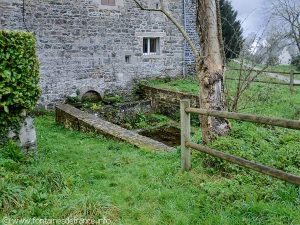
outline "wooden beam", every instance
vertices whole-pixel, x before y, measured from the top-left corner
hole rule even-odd
[[[190,114],[185,111],[185,109],[190,107],[190,100],[181,100],[180,103],[180,111],[181,131],[181,163],[182,171],[187,171],[191,169],[191,154],[190,149],[184,144],[188,141],[190,141],[191,126],[190,125]]]
[[[282,85],[291,85],[291,83],[278,82],[266,81],[254,80],[250,82],[261,83],[271,84]],[[240,81],[238,80],[243,81],[249,81],[244,79],[230,78],[224,78],[227,80],[231,80]],[[297,84],[293,83],[293,86],[300,86],[300,84]]]
[[[245,114],[237,113],[222,111],[212,110],[208,110],[196,108],[190,108],[190,107],[186,109],[186,112],[190,113],[194,113],[207,116],[219,117],[222,118],[233,119],[237,120],[246,121],[257,123],[264,124],[281,127],[298,130],[300,130],[300,121],[295,120],[291,120],[276,118],[260,116],[258,116],[250,114]]]
[[[271,73],[284,74],[288,75],[291,73],[289,72],[285,72],[275,71],[261,70],[253,69],[249,68],[248,70],[246,67],[245,71],[247,71],[247,72],[251,70],[253,72],[260,72]],[[240,71],[241,71],[241,69],[235,68],[227,68],[227,70]],[[293,74],[298,74],[296,75],[300,74],[300,72],[297,72]]]
[[[252,162],[248,160],[219,151],[201,145],[195,144],[191,142],[186,142],[186,146],[215,157],[220,158],[229,162],[251,169],[270,176],[295,184],[299,186],[300,186],[300,177],[292,174],[287,173],[283,171],[269,167],[268,167],[264,165]]]
[[[290,75],[290,92],[293,93],[294,91],[294,84],[295,86],[294,81],[294,72],[295,71],[291,70]]]

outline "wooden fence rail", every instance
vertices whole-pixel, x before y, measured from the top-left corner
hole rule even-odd
[[[283,74],[290,75],[292,73],[295,75],[299,75],[300,73],[300,72],[295,72],[292,70],[289,72],[285,72],[266,70],[262,70],[247,68],[249,69],[245,69],[245,71],[259,72],[272,73],[279,74]],[[237,68],[228,68],[228,70],[241,71],[241,69]]]
[[[266,81],[258,80],[254,80],[250,82],[261,83],[274,84],[279,85],[296,86],[300,86],[300,84],[295,84],[293,81],[291,85],[291,80],[289,83],[285,82],[280,82]],[[250,80],[243,79],[233,78],[225,77],[226,80],[231,80],[240,81],[238,80],[244,81],[248,81]]]
[[[183,171],[191,170],[191,148],[199,151],[230,162],[259,172],[282,180],[295,184],[300,186],[300,177],[289,173],[260,164],[232,155],[209,148],[205,146],[196,144],[191,142],[190,129],[191,131],[190,118],[190,113],[194,113],[206,116],[211,116],[223,118],[233,119],[276,126],[292,129],[300,130],[300,121],[258,116],[249,114],[244,114],[221,111],[208,110],[195,108],[190,108],[190,100],[181,100],[180,104],[181,130],[181,166]]]
[[[184,110],[188,113],[193,113],[202,115],[209,116],[224,118],[239,120],[257,123],[269,125],[282,127],[291,129],[300,130],[300,121],[296,120],[291,120],[276,118],[261,116],[254,115],[250,114],[246,114],[230,112],[223,111],[209,110],[202,109],[198,108],[192,108],[188,107]]]
[[[269,73],[284,74],[289,75],[289,82],[281,82],[265,81],[257,80],[255,79],[250,82],[265,83],[269,84],[284,85],[289,85],[290,87],[290,91],[293,92],[294,92],[294,87],[296,86],[300,86],[300,84],[296,83],[295,82],[295,75],[299,75],[300,73],[295,72],[292,70],[289,72],[284,72],[270,71],[264,70],[250,69],[247,71],[256,72],[264,72]],[[225,78],[228,80],[232,80],[249,81],[249,80],[233,78]],[[240,69],[232,68],[228,68],[228,70],[239,71],[243,71]]]

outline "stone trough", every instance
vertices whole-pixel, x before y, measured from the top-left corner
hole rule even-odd
[[[175,149],[157,141],[121,127],[112,123],[99,118],[95,115],[84,112],[70,105],[66,104],[56,106],[56,122],[63,124],[67,128],[71,128],[75,130],[87,132],[95,132],[104,136],[127,142],[137,147],[157,151],[174,151]]]

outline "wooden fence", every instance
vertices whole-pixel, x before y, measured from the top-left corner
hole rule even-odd
[[[296,72],[292,70],[288,72],[284,72],[268,70],[261,70],[253,69],[249,68],[248,71],[257,72],[273,73],[278,74],[283,74],[288,75],[292,74],[296,75],[300,75],[300,72]],[[236,68],[228,68],[228,70],[242,71],[240,70],[242,69]]]
[[[232,119],[276,126],[292,129],[300,130],[300,121],[294,120],[281,119],[268,117],[259,116],[248,114],[235,113],[222,111],[207,110],[203,109],[195,108],[190,108],[190,100],[181,100],[180,105],[181,133],[181,166],[183,171],[191,170],[191,148],[196,150],[227,161],[259,172],[280,179],[300,186],[300,177],[289,173],[260,164],[223,152],[201,145],[191,142],[191,138],[190,134],[191,129],[190,118],[190,113],[194,113],[205,116],[212,116],[222,118]]]
[[[263,83],[279,85],[289,85],[290,87],[290,91],[293,92],[295,86],[300,86],[300,84],[296,83],[295,82],[295,75],[300,75],[300,73],[299,72],[295,72],[292,70],[289,72],[282,72],[267,70],[261,70],[253,69],[249,69],[249,71],[254,72],[260,72],[269,73],[280,74],[289,75],[289,82],[281,82],[265,81],[257,80],[255,79],[250,81],[252,82]],[[228,80],[234,80],[239,81],[239,80],[243,81],[247,81],[249,80],[245,80],[236,78],[225,78]],[[239,71],[241,71],[241,69],[232,68],[228,68],[228,70]]]

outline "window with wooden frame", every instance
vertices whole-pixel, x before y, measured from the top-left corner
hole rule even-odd
[[[116,6],[116,0],[101,0],[101,4],[103,5],[112,6]]]
[[[145,37],[143,39],[143,55],[159,55],[160,53],[160,38],[154,37],[149,38]]]

